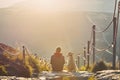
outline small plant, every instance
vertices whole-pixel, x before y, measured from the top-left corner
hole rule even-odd
[[[3,66],[0,66],[0,75],[7,75],[7,72],[5,66],[1,65]]]
[[[96,80],[94,76],[92,76],[87,79],[89,80]]]
[[[86,67],[85,66],[81,66],[79,70],[82,71],[86,71]]]
[[[101,60],[100,62],[96,63],[93,67],[92,72],[95,72],[108,69],[108,68],[105,62]]]
[[[41,60],[40,63],[40,70],[43,71],[51,71],[51,66],[47,61],[43,60]]]
[[[32,76],[33,72],[33,68],[28,64],[25,64],[25,67],[27,71],[26,71],[25,75],[27,76],[31,77],[29,76]],[[28,75],[26,75],[26,74],[27,74]]]
[[[40,68],[40,60],[39,59],[34,57],[35,56],[29,56],[29,60],[28,58],[29,62],[29,64],[33,69],[35,73],[39,73],[41,71]]]

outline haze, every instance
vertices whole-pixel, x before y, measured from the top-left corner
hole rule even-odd
[[[0,31],[0,37],[1,35],[0,42],[2,42],[11,45],[17,44],[18,46],[25,45],[34,53],[37,53],[41,55],[48,56],[48,57],[54,53],[55,48],[59,46],[62,47],[62,51],[65,55],[70,51],[77,53],[80,53],[85,44],[90,37],[91,27],[93,25],[88,19],[88,11],[90,12],[94,11],[95,12],[108,12],[113,13],[114,1],[112,0],[66,0],[0,0],[0,18],[1,16],[0,23],[1,28]]]

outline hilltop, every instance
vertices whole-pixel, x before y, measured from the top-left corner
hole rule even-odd
[[[45,67],[47,66],[48,68],[48,66],[47,62],[41,61],[43,59],[39,60],[41,59],[35,57],[34,55],[30,54],[25,54],[25,58],[24,60],[22,52],[17,50],[12,47],[2,43],[0,43],[0,75],[7,76],[19,76],[28,77],[32,76],[33,73],[38,73],[44,69],[45,70],[49,69]]]

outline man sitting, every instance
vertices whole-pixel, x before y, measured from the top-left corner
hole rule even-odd
[[[64,63],[65,65],[65,61],[64,57],[61,52],[61,48],[59,46],[56,50],[56,53],[55,51],[54,55],[51,56],[51,62],[50,62],[52,66],[52,71],[62,71],[63,69]]]

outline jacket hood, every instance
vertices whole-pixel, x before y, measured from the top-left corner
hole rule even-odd
[[[62,56],[62,53],[54,53],[54,56]]]

